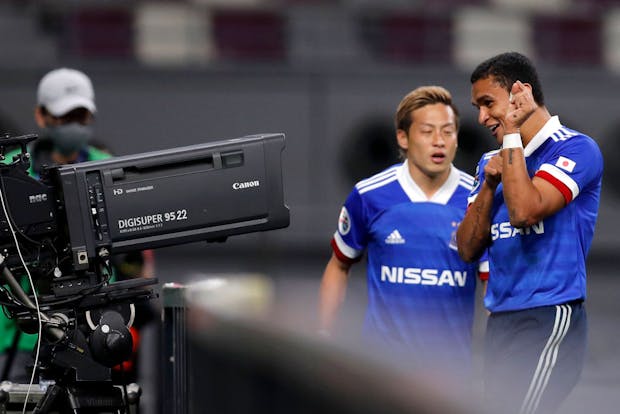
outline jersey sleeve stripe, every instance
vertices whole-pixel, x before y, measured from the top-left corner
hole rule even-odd
[[[371,185],[381,181],[387,178],[395,175],[398,167],[392,168],[377,174],[369,178],[363,180],[356,184],[356,186],[359,190],[369,185]]]
[[[489,266],[489,262],[488,260],[484,260],[479,262],[479,272],[486,272],[488,273],[490,268]]]
[[[541,168],[535,175],[549,182],[561,192],[565,199],[567,204],[571,202],[578,194],[578,188],[576,192],[555,176],[551,174],[548,170]]]
[[[468,183],[470,183],[472,186],[474,182],[474,177],[468,174],[461,172],[460,175],[460,181]]]
[[[341,236],[337,231],[333,236],[331,243],[332,248],[335,254],[341,261],[346,262],[354,262],[358,260],[361,256],[361,252],[348,246],[344,241]]]
[[[461,174],[461,177],[460,182],[463,183],[467,184],[472,187],[474,186],[474,177],[470,176],[472,175],[467,175]]]
[[[578,133],[569,129],[565,127],[563,127],[560,129],[562,136],[563,139],[571,138],[575,136],[580,135]]]
[[[499,153],[499,150],[492,150],[494,151],[490,151],[484,154],[483,155],[483,159],[486,160],[490,159],[494,156]]]
[[[368,185],[362,188],[358,187],[357,187],[359,194],[363,194],[374,189],[381,187],[390,183],[394,181],[398,178],[396,174],[393,175],[383,179],[383,180],[378,182],[371,185]]]
[[[468,182],[460,180],[459,185],[468,190],[469,191],[471,191],[473,187],[473,183]]]

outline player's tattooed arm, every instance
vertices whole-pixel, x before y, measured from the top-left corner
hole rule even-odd
[[[470,262],[478,259],[490,243],[490,237],[491,211],[495,189],[485,181],[482,185],[480,191],[476,197],[475,201],[470,205],[464,218],[457,230],[457,244],[459,254],[463,260]]]

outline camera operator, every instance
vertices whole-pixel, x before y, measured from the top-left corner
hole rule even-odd
[[[31,163],[29,173],[38,178],[44,166],[68,164],[105,159],[112,156],[104,147],[94,145],[93,139],[93,128],[96,110],[93,87],[91,81],[87,75],[77,70],[66,68],[60,68],[48,72],[39,82],[37,94],[37,105],[34,112],[34,118],[41,131],[39,139],[35,140],[30,147]],[[4,367],[2,380],[10,380],[16,382],[29,382],[25,367],[32,363],[32,351],[36,342],[36,335],[27,335],[17,330],[14,322],[1,313],[0,318],[0,359]],[[131,277],[154,277],[154,263],[152,251],[113,257],[115,277],[119,279]],[[137,320],[137,324],[144,323],[153,318],[153,312],[148,306],[137,311],[141,320]],[[135,364],[124,365],[124,369],[129,369],[128,376],[134,382],[136,374]],[[5,162],[10,162],[19,149],[7,154]],[[134,343],[137,343],[137,331],[133,330]],[[21,285],[28,291],[27,281],[23,280]]]

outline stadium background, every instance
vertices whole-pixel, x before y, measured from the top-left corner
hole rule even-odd
[[[285,198],[291,212],[291,225],[287,229],[232,238],[222,245],[193,244],[157,250],[157,275],[162,282],[184,282],[219,273],[260,272],[272,278],[279,302],[290,305],[311,324],[319,278],[330,254],[329,243],[340,206],[355,181],[389,164],[394,155],[392,115],[403,94],[421,84],[440,84],[451,90],[461,111],[462,126],[456,165],[471,173],[480,154],[493,145],[487,132],[476,125],[476,114],[469,102],[469,71],[481,60],[503,50],[518,50],[531,56],[539,67],[549,109],[569,126],[592,135],[604,150],[606,169],[599,221],[590,257],[589,301],[591,347],[583,380],[568,402],[569,412],[578,412],[596,402],[599,412],[610,412],[619,405],[620,365],[618,282],[615,259],[620,246],[620,220],[616,217],[620,201],[617,93],[620,89],[620,0],[381,0],[194,0],[138,1],[3,0],[0,5],[0,132],[28,133],[37,131],[32,116],[37,81],[44,72],[58,65],[79,68],[92,76],[98,108],[96,135],[118,156],[264,132],[285,132],[287,139],[283,168]],[[354,274],[342,324],[343,331],[354,333],[360,322],[365,289],[361,267]]]

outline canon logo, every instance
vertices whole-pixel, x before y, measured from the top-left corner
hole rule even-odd
[[[253,181],[241,182],[237,182],[233,183],[232,187],[234,190],[245,189],[245,188],[258,187],[260,186],[260,182],[257,180]]]

